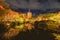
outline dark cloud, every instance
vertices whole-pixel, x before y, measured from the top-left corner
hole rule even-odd
[[[52,9],[56,9],[54,8],[59,9],[60,9],[60,2],[57,2],[60,0],[6,0],[6,2],[7,2],[12,6],[10,7],[16,9],[20,8],[24,8],[35,9],[41,10]]]

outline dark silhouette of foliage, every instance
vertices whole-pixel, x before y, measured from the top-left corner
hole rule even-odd
[[[0,22],[0,34],[2,34],[7,31],[6,25],[2,22],[1,24]]]
[[[16,22],[11,22],[11,27],[14,28],[15,28],[16,24]]]
[[[43,29],[48,27],[45,20],[41,20],[43,21],[36,21],[34,24],[35,28],[38,29],[36,28],[41,29],[39,28]]]

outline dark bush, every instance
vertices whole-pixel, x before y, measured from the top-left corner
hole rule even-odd
[[[2,34],[7,31],[6,25],[4,23],[0,23],[0,34]]]

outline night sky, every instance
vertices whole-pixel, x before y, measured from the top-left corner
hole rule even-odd
[[[30,9],[34,14],[34,12],[37,13],[44,13],[51,12],[55,12],[59,10],[60,10],[60,0],[6,0],[6,2],[10,4],[10,8],[17,11],[24,12],[28,11]]]

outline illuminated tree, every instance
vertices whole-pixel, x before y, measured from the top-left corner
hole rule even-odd
[[[0,5],[1,5],[5,8],[9,8],[9,4],[4,1],[6,0],[0,0]]]
[[[4,14],[8,13],[8,10],[6,9],[9,9],[9,4],[4,1],[6,0],[0,0],[0,18],[1,16],[0,20]]]

